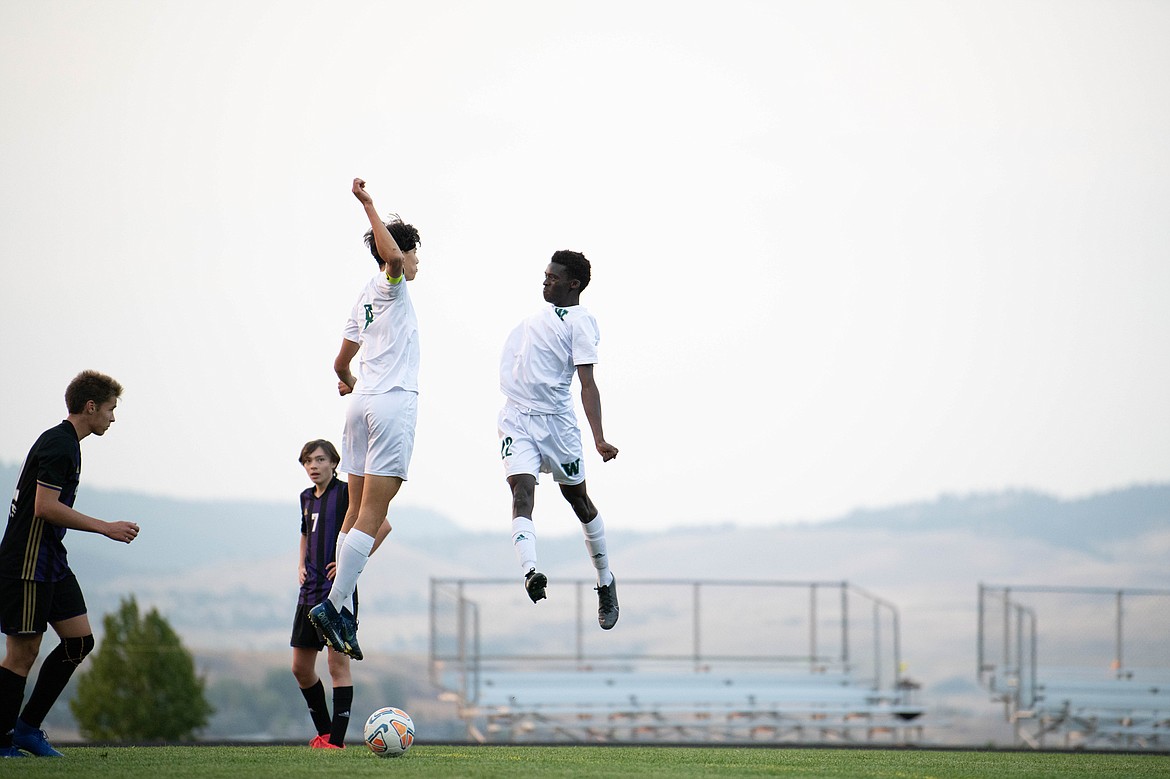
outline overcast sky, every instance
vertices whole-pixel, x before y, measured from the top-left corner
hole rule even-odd
[[[421,230],[420,274],[412,286],[423,346],[419,424],[411,477],[397,501],[440,511],[466,528],[508,530],[509,500],[497,454],[498,354],[508,330],[541,305],[542,270],[554,249],[580,249],[594,262],[593,282],[582,298],[602,327],[598,376],[607,437],[622,453],[610,464],[587,452],[589,488],[610,525],[657,530],[677,524],[791,522],[954,493],[1026,487],[1069,498],[1170,476],[1170,2],[1143,2],[636,2],[171,2],[0,0],[0,365],[0,461],[19,463],[38,434],[64,417],[63,388],[81,368],[104,370],[126,386],[116,423],[104,439],[86,439],[80,509],[87,485],[185,497],[292,501],[307,482],[296,455],[309,438],[340,439],[344,408],[330,367],[350,305],[375,268],[360,239],[368,225],[349,183],[361,175],[381,212],[397,211]],[[537,527],[572,530],[573,519],[546,476],[537,495]]]

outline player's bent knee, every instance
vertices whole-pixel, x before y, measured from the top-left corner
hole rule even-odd
[[[82,637],[72,637],[63,639],[62,644],[64,648],[65,656],[65,661],[78,666],[83,660],[95,647],[95,640],[92,634]]]

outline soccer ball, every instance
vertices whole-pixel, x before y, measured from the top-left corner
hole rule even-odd
[[[405,711],[394,707],[386,707],[373,712],[367,720],[364,727],[364,740],[369,749],[376,755],[383,757],[398,757],[404,754],[414,743],[415,729],[412,719]]]

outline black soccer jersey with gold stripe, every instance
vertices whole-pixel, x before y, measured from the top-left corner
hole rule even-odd
[[[39,581],[59,581],[70,574],[63,538],[67,529],[35,517],[35,498],[38,484],[57,491],[62,504],[72,507],[75,500],[81,469],[81,449],[76,430],[71,422],[66,421],[44,432],[33,445],[22,467],[12,501],[6,529],[0,545],[0,576]]]

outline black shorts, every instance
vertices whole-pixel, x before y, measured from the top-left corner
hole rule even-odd
[[[44,634],[49,625],[88,613],[81,589],[74,575],[70,573],[66,578],[55,582],[41,582],[14,578],[0,577],[0,630],[5,634]]]
[[[308,617],[308,612],[314,606],[297,604],[290,643],[293,648],[308,648],[320,651],[325,647],[326,643],[320,632]],[[354,611],[356,619],[359,602],[356,588],[353,597]]]

